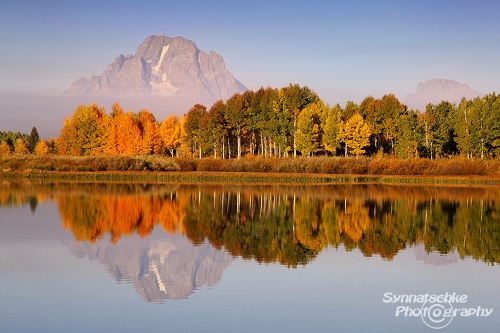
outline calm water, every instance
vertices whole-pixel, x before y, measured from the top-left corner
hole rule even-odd
[[[0,332],[357,332],[483,332],[497,332],[500,325],[500,187],[435,187],[383,185],[377,184],[294,186],[279,185],[259,186],[165,184],[131,184],[4,182],[0,183]]]

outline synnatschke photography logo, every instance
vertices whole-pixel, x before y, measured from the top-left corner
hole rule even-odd
[[[455,317],[487,317],[492,315],[493,309],[480,306],[474,307],[467,307],[468,295],[454,293],[436,294],[395,294],[387,291],[383,296],[383,302],[387,304],[395,304],[395,317],[421,317],[422,321],[429,327],[433,329],[441,329],[449,325]]]

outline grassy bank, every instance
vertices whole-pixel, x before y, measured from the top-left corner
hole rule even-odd
[[[267,159],[258,157],[226,160],[217,159],[169,158],[158,156],[100,156],[78,157],[22,155],[0,156],[0,178],[45,178],[49,179],[115,181],[113,180],[224,182],[357,182],[364,181],[418,183],[500,183],[500,161],[496,160],[442,159],[438,160],[420,159],[398,159],[386,158],[382,159],[357,157],[348,158],[340,157],[280,158]]]

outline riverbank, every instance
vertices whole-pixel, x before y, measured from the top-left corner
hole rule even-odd
[[[58,181],[109,182],[148,182],[157,183],[161,182],[192,183],[222,183],[243,184],[298,183],[302,184],[321,183],[376,183],[409,184],[476,185],[500,185],[500,178],[494,178],[486,176],[407,176],[385,175],[381,176],[373,175],[348,175],[280,173],[236,172],[200,172],[196,171],[184,172],[131,172],[126,171],[122,172],[0,172],[0,179],[9,180],[15,180],[28,179],[33,181],[38,180]]]
[[[108,181],[196,182],[267,183],[271,182],[286,183],[323,183],[356,182],[410,183],[421,184],[500,184],[500,161],[496,160],[443,159],[439,160],[347,157],[278,158],[280,159],[248,158],[225,160],[206,158],[202,159],[186,158],[170,158],[159,156],[94,156],[82,157],[19,155],[0,157],[0,178],[7,179],[25,178],[38,179]]]

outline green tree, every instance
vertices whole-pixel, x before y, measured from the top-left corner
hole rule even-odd
[[[298,122],[298,117],[302,110],[310,104],[320,101],[318,95],[309,88],[307,86],[301,87],[297,84],[291,84],[290,82],[289,86],[282,88],[284,94],[287,100],[286,104],[291,112],[291,116],[293,120],[293,127],[290,131],[295,134],[292,138],[293,154],[295,158],[296,155],[296,138],[295,136],[297,132]]]
[[[425,116],[428,128],[428,134],[427,145],[429,152],[431,158],[438,158],[444,156],[449,156],[456,153],[456,144],[454,140],[453,116],[456,114],[454,106],[448,102],[444,101],[435,106],[431,104],[427,105]]]
[[[242,151],[242,138],[244,130],[248,120],[248,116],[247,112],[249,107],[250,107],[249,102],[245,97],[245,96],[239,93],[237,93],[227,100],[225,110],[225,118],[227,121],[227,126],[235,136],[237,141],[237,157],[241,159]]]
[[[486,157],[495,155],[496,150],[498,154],[498,149],[500,138],[500,99],[495,93],[486,95],[482,98],[478,97],[467,103],[466,108],[467,116],[469,120],[466,127],[464,123],[458,125],[459,129],[459,141],[463,149],[466,141],[469,146],[470,144],[471,155],[483,159]],[[468,129],[468,134],[466,135]]]
[[[183,140],[189,150],[189,153],[194,157],[197,151],[200,159],[202,157],[203,145],[205,133],[203,133],[202,126],[202,121],[207,115],[206,107],[200,104],[196,104],[189,110],[185,117],[185,121],[182,123],[184,135]]]
[[[225,159],[225,138],[227,137],[228,133],[227,123],[225,117],[225,105],[222,100],[218,100],[213,104],[208,113],[207,135],[211,144],[213,148],[214,158],[218,158],[218,152],[221,157]]]
[[[38,132],[36,128],[37,127],[33,127],[31,131],[31,133],[28,138],[28,151],[29,149],[30,153],[34,153],[34,151],[35,147],[40,140]]]
[[[404,114],[400,116],[397,126],[397,135],[398,139],[395,147],[395,151],[399,157],[404,158],[415,158],[419,156],[419,144],[422,140],[422,135],[420,129],[418,125],[418,113],[415,111],[409,111]]]
[[[454,116],[454,129],[456,136],[454,139],[457,145],[457,149],[458,149],[461,155],[471,158],[473,153],[472,137],[473,135],[471,131],[472,127],[471,102],[463,98],[460,103],[458,107]]]

